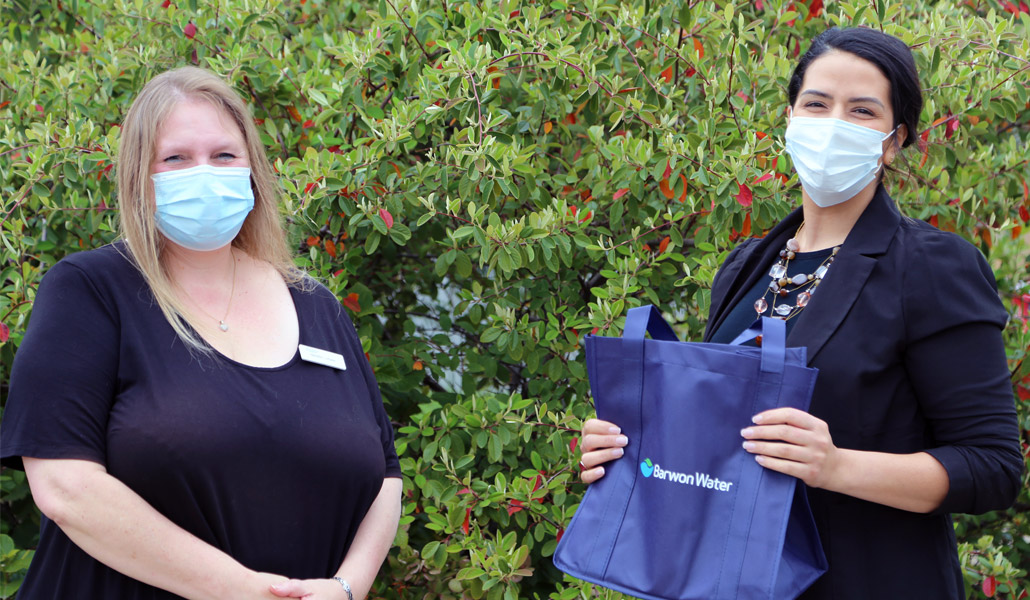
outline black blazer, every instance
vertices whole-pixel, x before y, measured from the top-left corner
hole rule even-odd
[[[809,365],[820,369],[809,412],[827,422],[836,447],[893,453],[930,452],[947,470],[951,487],[940,509],[929,515],[911,513],[824,490],[808,489],[808,495],[831,569],[802,598],[866,600],[892,598],[956,599],[965,597],[950,512],[978,513],[1010,506],[1019,491],[1022,464],[1016,416],[1001,332],[1007,320],[990,267],[977,249],[959,237],[901,215],[882,185],[844,242],[832,268],[788,335],[787,346],[807,346]],[[707,341],[742,297],[768,270],[780,250],[802,222],[803,212],[797,209],[761,239],[749,239],[732,251],[713,281]]]

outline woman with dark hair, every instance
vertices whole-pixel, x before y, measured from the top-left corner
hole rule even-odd
[[[950,512],[978,513],[1010,506],[1019,490],[1022,459],[1002,337],[1007,315],[998,297],[992,271],[982,255],[962,238],[901,215],[884,186],[884,172],[903,148],[915,141],[922,101],[913,54],[902,41],[872,29],[831,29],[814,40],[789,82],[790,118],[784,141],[801,183],[801,205],[763,238],[746,240],[731,252],[715,278],[705,341],[728,343],[762,315],[786,319],[789,346],[807,346],[809,365],[820,369],[809,413],[785,407],[757,414],[741,431],[743,446],[762,466],[803,480],[830,568],[802,597],[843,599],[894,598],[964,599],[965,595]],[[581,479],[589,484],[604,475],[603,463],[620,457],[628,441],[616,424],[590,419],[583,425]]]

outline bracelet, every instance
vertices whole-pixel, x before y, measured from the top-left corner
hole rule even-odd
[[[354,600],[351,588],[348,582],[344,579],[335,575],[331,579],[339,582],[345,591],[349,600]]]

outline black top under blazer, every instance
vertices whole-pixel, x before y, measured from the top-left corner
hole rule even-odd
[[[808,495],[830,568],[801,598],[810,599],[922,598],[940,600],[965,598],[950,512],[977,513],[1009,507],[1018,493],[1022,468],[1017,421],[1001,332],[1007,320],[991,269],[980,252],[958,236],[901,215],[881,185],[843,244],[833,266],[787,337],[787,346],[807,346],[809,365],[820,369],[809,412],[827,423],[836,447],[892,453],[929,452],[947,469],[950,486],[946,499],[934,514],[917,514],[818,489],[808,489]],[[748,239],[732,251],[717,274],[712,288],[710,318],[704,340],[708,341],[732,309],[766,272],[804,217],[798,208],[761,239]]]

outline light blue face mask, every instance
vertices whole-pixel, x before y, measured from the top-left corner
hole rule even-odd
[[[882,164],[883,144],[896,130],[886,134],[874,129],[834,118],[791,117],[785,136],[785,149],[790,156],[803,187],[815,204],[821,207],[828,207],[847,201],[876,179]]]
[[[230,243],[240,231],[248,213],[254,208],[254,198],[250,177],[251,169],[244,167],[214,167],[207,164],[189,168],[150,175],[154,185],[156,208],[156,224],[160,232],[172,242],[189,250],[206,251],[218,249]]]

